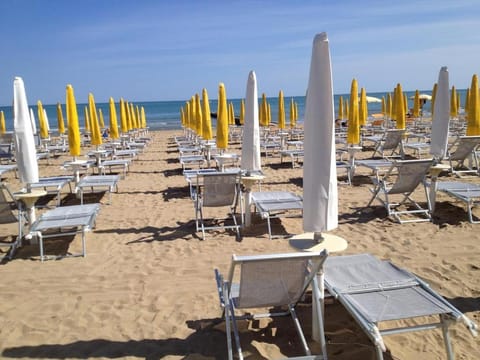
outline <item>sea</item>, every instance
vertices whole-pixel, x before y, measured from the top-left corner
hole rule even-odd
[[[152,130],[164,130],[181,129],[180,116],[180,109],[185,106],[186,100],[179,101],[165,101],[133,102],[134,106],[144,107],[148,126]],[[289,118],[289,114],[290,102],[292,98],[298,105],[298,123],[302,123],[304,119],[305,105],[305,96],[295,96],[291,97],[285,97],[285,104],[287,123]],[[50,130],[54,131],[58,128],[57,121],[57,113],[56,104],[44,104],[43,106],[47,114]],[[5,115],[7,131],[13,131],[13,118],[11,106],[0,106],[0,110],[4,111]],[[266,97],[270,105],[272,122],[275,123],[278,116],[278,97]],[[102,110],[106,124],[109,123],[109,103],[97,103],[96,108]],[[381,112],[381,103],[372,102],[368,104],[368,111],[369,115]],[[339,97],[342,96],[344,101],[348,101],[349,94],[334,94],[335,114],[338,114]],[[84,110],[87,104],[77,104],[80,127],[84,124]],[[241,99],[228,99],[228,101],[233,103],[236,116],[239,115]],[[413,97],[416,91],[405,91],[409,102],[409,108],[413,108]],[[373,92],[366,95],[378,98],[387,97],[387,92]],[[463,106],[465,101],[466,90],[457,90],[460,96],[461,105]],[[210,100],[210,108],[212,112],[217,112],[217,100]],[[424,113],[431,113],[431,102],[427,101],[423,108]],[[38,126],[37,105],[30,105],[36,118],[37,128]],[[419,93],[431,95],[431,90],[426,90]],[[216,119],[212,117],[212,126],[216,126]],[[63,115],[65,119],[65,105],[62,103]],[[117,116],[120,114],[117,102]]]

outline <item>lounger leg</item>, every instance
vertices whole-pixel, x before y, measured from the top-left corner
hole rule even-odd
[[[270,217],[268,213],[267,214],[267,226],[268,228],[269,240],[272,240],[271,228]]]
[[[227,286],[223,283],[223,295],[227,298],[224,298],[225,306],[225,312],[224,310],[225,318],[226,332],[227,340],[228,358],[229,360],[233,360],[233,355],[231,338],[230,317],[230,304],[227,296],[228,292]]]
[[[85,235],[86,237],[85,232],[86,232],[85,228],[82,228],[82,256],[85,257],[86,257],[86,242]]]
[[[442,329],[447,355],[447,359],[450,360],[454,360],[453,350],[451,345],[449,332],[448,329],[448,321],[449,321],[445,316],[441,315],[440,316],[440,317],[442,325]]]
[[[293,320],[294,324],[303,346],[304,347],[304,351],[306,355],[311,355],[311,352],[309,348],[302,330],[297,316],[295,310],[292,306],[289,306],[289,310]]]

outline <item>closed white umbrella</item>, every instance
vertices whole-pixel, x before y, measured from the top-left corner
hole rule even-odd
[[[245,104],[245,116],[243,133],[241,162],[241,168],[247,172],[257,172],[261,170],[260,143],[258,97],[256,75],[254,71],[251,71],[248,77]]]
[[[36,126],[36,122],[33,110],[34,109],[30,108],[30,117],[32,129],[33,134],[35,135],[37,132]]]
[[[246,201],[245,226],[250,226],[251,222],[250,204],[251,202],[251,189],[254,183],[263,177],[259,174],[261,170],[260,143],[258,97],[256,75],[254,71],[250,71],[247,82],[247,86],[245,102],[245,111],[243,137],[242,143],[241,166],[242,170],[245,170],[245,176],[243,179],[246,191]]]
[[[38,165],[36,155],[36,151],[29,110],[23,81],[21,77],[16,77],[14,81],[14,126],[16,153],[16,158],[19,176],[21,182],[28,186],[28,184],[38,182],[39,175],[38,170]]]
[[[338,202],[334,131],[334,113],[332,80],[330,60],[329,45],[326,33],[322,33],[315,36],[313,46],[307,95],[304,126],[304,144],[303,199],[304,204],[303,215],[303,228],[305,232],[313,232],[316,239],[321,237],[321,233],[327,231],[335,229],[338,225]]]
[[[432,180],[430,188],[430,209],[433,214],[435,208],[437,184],[437,178],[441,171],[448,169],[449,167],[440,163],[444,157],[447,150],[450,113],[449,77],[448,68],[443,66],[440,70],[438,80],[433,112],[431,136],[430,152],[436,164],[431,169],[431,180]]]

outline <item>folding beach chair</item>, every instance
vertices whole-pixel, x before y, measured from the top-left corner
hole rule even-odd
[[[302,197],[291,192],[285,191],[260,191],[260,192],[251,192],[251,202],[255,207],[256,211],[260,214],[262,218],[266,218],[267,220],[269,239],[272,239],[271,224],[270,218],[291,217],[301,217],[303,212],[303,201]],[[298,212],[292,216],[291,211]]]
[[[431,289],[429,285],[414,275],[398,267],[387,261],[382,261],[369,254],[329,257],[325,264],[325,287],[347,310],[374,344],[376,348],[376,353],[379,360],[383,359],[383,353],[386,349],[382,336],[402,333],[441,328],[446,348],[448,359],[453,360],[454,356],[450,341],[449,328],[452,322],[462,321],[475,337],[477,332],[477,325],[470,320],[441,296]],[[385,329],[378,327],[381,323],[393,320],[415,319],[422,318],[426,320],[418,323],[413,320],[406,320],[402,322],[403,326]],[[439,315],[439,322],[434,318]]]
[[[448,159],[450,166],[450,171],[457,176],[461,176],[462,174],[469,173],[478,174],[479,168],[477,154],[475,151],[480,144],[480,136],[459,136],[448,149],[446,159]],[[471,162],[474,164],[469,164]]]
[[[43,239],[48,238],[72,235],[82,233],[82,252],[78,254],[68,254],[60,257],[65,257],[86,256],[86,248],[85,233],[91,230],[95,225],[96,217],[100,209],[100,204],[89,204],[87,205],[78,205],[58,207],[42,214],[32,225],[30,229],[30,235],[35,236],[39,239],[40,251],[40,257],[41,261],[45,260]]]
[[[311,283],[313,300],[319,310],[321,295],[316,273],[320,272],[328,253],[324,250],[318,253],[294,253],[246,256],[233,255],[227,281],[216,268],[215,273],[222,312],[222,317],[225,316],[228,353],[228,360],[233,359],[231,328],[233,329],[238,358],[243,359],[237,320],[246,319],[254,319],[278,316],[291,315],[305,352],[307,356],[301,357],[295,357],[295,359],[327,359],[323,322],[323,314],[319,311],[316,317],[320,331],[320,340],[322,355],[316,355],[312,356],[295,311],[296,306]],[[266,308],[269,307],[279,307],[282,312],[271,312],[260,314],[250,314],[237,315],[238,310]]]
[[[371,191],[373,195],[366,207],[371,205],[375,199],[378,199],[387,210],[388,216],[392,216],[400,223],[408,222],[431,221],[431,215],[429,209],[422,208],[411,196],[417,187],[422,183],[425,191],[427,206],[428,204],[428,194],[425,179],[428,172],[433,162],[433,159],[424,159],[420,160],[401,160],[393,162],[390,168],[383,177],[379,179],[376,177],[371,177],[375,187]],[[404,219],[400,216],[413,215],[423,215],[425,218],[414,218]],[[394,195],[400,196],[400,201],[396,202],[391,202]],[[404,210],[397,210],[400,206],[404,207]]]
[[[476,184],[460,182],[456,181],[446,181],[444,182],[437,182],[437,191],[441,191],[446,194],[466,204],[469,219],[470,223],[480,223],[480,220],[473,220],[472,207],[480,205],[480,185]]]
[[[196,231],[202,231],[202,239],[205,239],[205,230],[212,229],[234,229],[238,238],[240,238],[240,227],[242,225],[237,223],[236,214],[235,214],[238,201],[240,204],[240,212],[243,225],[243,208],[242,203],[239,199],[240,193],[241,174],[238,172],[212,173],[206,173],[196,177],[196,186],[194,198]],[[217,208],[220,207],[227,207],[230,209],[229,218],[214,218],[215,224],[206,225],[206,220],[204,213],[204,208]],[[225,222],[231,217],[233,221],[234,225],[227,225]]]
[[[109,194],[109,198],[108,203],[111,204],[111,192],[118,192],[118,182],[120,179],[120,175],[95,175],[91,176],[89,175],[81,178],[76,187],[76,192],[80,194],[81,204],[83,204],[84,191],[85,193],[89,188],[91,192],[98,191],[107,191]]]
[[[4,225],[8,226],[10,231],[10,224],[17,224],[18,235],[13,235],[13,241],[0,241],[0,247],[5,248],[9,248],[5,255],[6,258],[11,259],[13,256],[17,248],[21,245],[23,234],[23,228],[25,223],[23,214],[19,210],[9,190],[4,186],[6,185],[0,183],[0,225]],[[6,230],[2,230],[2,239],[7,235]]]
[[[366,137],[362,141],[372,141],[374,144],[374,152],[372,156],[373,158],[378,153],[382,157],[393,157],[395,156],[403,158],[404,157],[403,140],[405,133],[405,129],[391,129],[386,131],[382,136],[376,137],[378,136]],[[390,151],[389,155],[386,154],[386,151]]]

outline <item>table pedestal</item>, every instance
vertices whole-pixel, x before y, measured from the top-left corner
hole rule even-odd
[[[261,181],[265,178],[263,175],[251,175],[249,176],[243,176],[241,180],[245,188],[245,220],[244,225],[248,228],[251,224],[251,210],[250,212],[251,204],[251,191],[253,187],[254,184]]]
[[[450,170],[450,166],[449,166],[445,164],[438,164],[431,166],[430,170],[431,180],[429,195],[429,203],[431,216],[433,213],[435,209],[436,201],[437,181],[438,177],[442,171]]]

